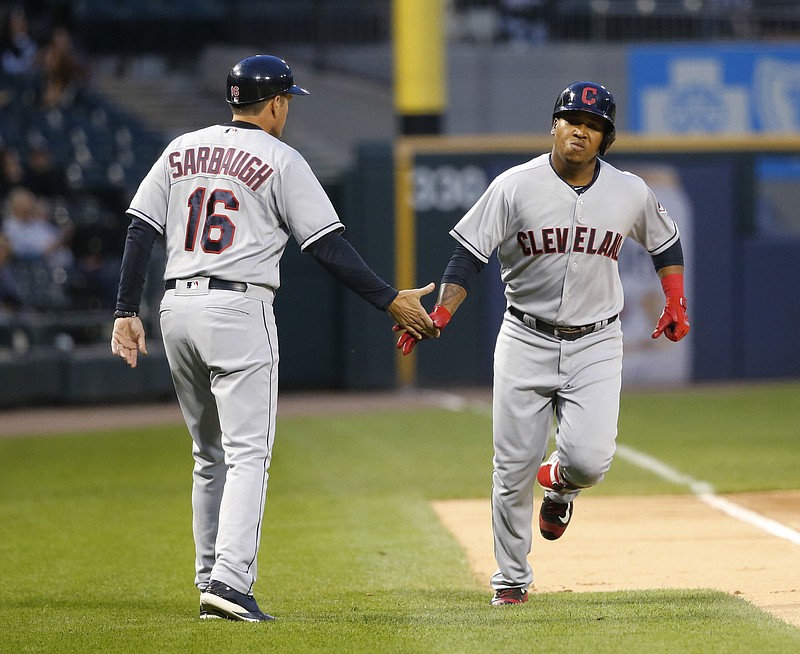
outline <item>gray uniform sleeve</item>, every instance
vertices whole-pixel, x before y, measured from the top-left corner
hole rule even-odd
[[[643,209],[630,234],[633,239],[645,247],[648,252],[653,256],[660,254],[675,244],[679,239],[679,231],[677,225],[669,215],[667,211],[658,201],[653,191],[646,187],[647,197]]]
[[[329,198],[308,164],[299,154],[295,160],[288,164],[275,181],[273,191],[278,213],[284,220],[301,249],[305,250],[310,244],[328,233],[344,230],[344,226],[341,222]]]
[[[484,193],[449,233],[474,256],[482,262],[487,264],[492,253],[503,240],[509,215],[509,205],[501,181],[506,175],[502,175],[493,181]]]

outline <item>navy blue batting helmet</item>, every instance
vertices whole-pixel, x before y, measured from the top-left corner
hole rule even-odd
[[[594,82],[586,81],[579,81],[569,85],[560,93],[556,101],[553,112],[553,119],[567,112],[580,111],[591,113],[602,117],[606,123],[605,136],[600,148],[600,154],[604,155],[615,139],[616,134],[615,125],[616,104],[612,94],[603,86]]]
[[[308,91],[294,84],[293,76],[290,66],[282,59],[275,56],[259,54],[245,58],[236,64],[229,72],[227,78],[227,102],[234,106],[250,104],[268,99],[279,94],[287,93],[297,95],[309,95]]]

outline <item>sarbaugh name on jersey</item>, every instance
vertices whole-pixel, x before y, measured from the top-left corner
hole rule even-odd
[[[172,174],[172,179],[176,179],[200,174],[205,175],[222,175],[237,179],[250,188],[254,193],[272,174],[275,170],[258,157],[244,150],[232,147],[212,147],[202,146],[195,148],[188,148],[183,151],[174,151],[169,154],[168,159]]]
[[[625,238],[620,234],[609,230],[598,241],[598,229],[579,225],[575,230],[574,238],[570,239],[572,228],[568,227],[558,228],[543,228],[537,232],[533,230],[517,232],[517,241],[524,256],[536,256],[544,254],[560,254],[568,251],[606,256],[616,261]]]

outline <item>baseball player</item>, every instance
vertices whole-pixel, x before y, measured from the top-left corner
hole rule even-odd
[[[545,490],[538,517],[541,535],[550,541],[562,537],[571,519],[573,502],[581,490],[601,482],[610,466],[615,449],[622,367],[622,332],[619,315],[623,307],[623,291],[618,271],[618,255],[626,238],[631,238],[649,251],[667,300],[652,336],[678,341],[689,332],[683,281],[683,257],[678,228],[641,178],[616,169],[601,158],[615,140],[615,104],[612,94],[598,83],[583,81],[571,84],[558,96],[552,116],[553,150],[500,174],[450,233],[457,243],[444,273],[437,302],[430,315],[438,330],[444,329],[469,292],[470,282],[496,250],[508,306],[497,338],[494,357],[493,408],[493,466],[492,504],[494,547],[498,568],[491,580],[493,606],[526,603],[533,574],[526,557],[531,551],[534,477]],[[403,332],[396,344],[407,356],[420,339]],[[548,437],[555,419],[555,451],[545,460]]]
[[[345,228],[304,157],[280,140],[292,96],[309,94],[294,83],[292,71],[282,58],[258,54],[238,62],[228,73],[226,94],[233,120],[176,137],[168,146],[141,183],[127,212],[132,218],[126,237],[111,345],[112,352],[136,368],[138,353],[146,354],[145,334],[138,313],[147,264],[155,237],[164,236],[166,244],[165,292],[159,310],[165,349],[181,410],[193,442],[193,531],[196,549],[196,585],[200,591],[200,617],[262,622],[273,618],[260,610],[252,592],[257,576],[257,559],[276,420],[279,349],[272,302],[280,283],[279,263],[290,236],[335,277],[419,338],[435,336],[437,332],[419,299],[435,287],[398,291],[378,277],[340,234]]]

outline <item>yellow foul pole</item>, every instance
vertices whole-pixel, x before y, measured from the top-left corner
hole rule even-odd
[[[403,135],[440,133],[442,116],[446,103],[445,58],[445,15],[444,0],[393,0],[392,10],[394,77],[394,104],[401,136],[396,140],[394,150],[395,178],[395,280],[398,288],[412,288],[417,286],[416,273],[416,230],[413,202],[413,156]],[[416,375],[414,360],[415,354],[405,357],[398,353],[397,380],[401,387],[414,386]]]

